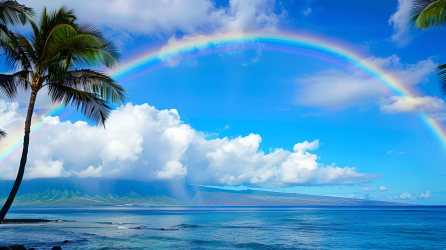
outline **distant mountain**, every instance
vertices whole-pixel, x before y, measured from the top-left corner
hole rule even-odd
[[[190,202],[195,205],[208,206],[384,206],[407,205],[407,204],[373,201],[374,200],[357,199],[337,197],[313,195],[297,194],[273,192],[249,190],[243,192],[239,191],[230,191],[215,189],[206,189],[206,191],[199,191]]]
[[[187,205],[186,202],[163,195],[149,196],[145,196],[132,192],[122,197],[118,195],[109,193],[110,194],[97,194],[93,196],[78,191],[66,190],[56,190],[58,189],[49,190],[49,189],[43,192],[39,192],[24,194],[17,196],[14,202],[14,206],[108,206],[131,205],[158,206],[170,206]],[[0,198],[0,202],[4,202],[7,198],[5,197]]]
[[[14,206],[120,206],[131,205],[154,206],[412,206],[408,204],[382,202],[369,200],[324,196],[296,194],[250,190],[237,191],[188,185],[180,182],[143,182],[120,180],[76,179],[64,178],[56,179],[43,179],[24,181],[19,193],[14,202]],[[0,181],[0,202],[4,202],[10,189],[12,182]]]

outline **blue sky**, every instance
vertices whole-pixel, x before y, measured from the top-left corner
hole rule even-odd
[[[445,33],[441,30],[416,31],[405,22],[410,5],[410,0],[352,1],[317,0],[273,1],[214,1],[202,0],[180,1],[88,1],[81,0],[76,3],[67,2],[67,6],[74,7],[81,20],[90,21],[102,27],[108,35],[114,38],[122,51],[124,64],[150,48],[158,48],[174,37],[178,39],[193,35],[209,35],[234,31],[303,32],[339,41],[364,55],[408,86],[419,91],[419,101],[415,106],[402,102],[404,112],[395,105],[395,101],[355,75],[354,70],[347,70],[316,58],[267,50],[260,42],[247,50],[238,50],[194,58],[138,76],[123,84],[129,92],[129,104],[113,113],[106,132],[82,121],[83,117],[74,114],[61,120],[57,117],[44,117],[47,123],[55,125],[32,144],[27,179],[68,176],[135,179],[149,181],[155,179],[181,179],[189,183],[230,188],[255,188],[291,192],[407,202],[421,204],[445,204],[446,154],[437,137],[421,123],[418,115],[421,109],[444,119],[446,108],[437,84],[434,69],[446,60],[441,53]],[[0,101],[1,128],[7,130],[18,126],[23,119],[27,95],[22,93],[17,105],[7,100]],[[56,9],[62,1],[20,1],[40,11],[44,5]],[[16,174],[16,159],[0,173],[0,178],[10,179]],[[49,105],[43,93],[37,107],[43,110]],[[388,104],[393,112],[387,112],[382,108]],[[0,146],[3,150],[10,142],[6,140]]]

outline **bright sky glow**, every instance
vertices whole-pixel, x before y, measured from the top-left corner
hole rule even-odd
[[[444,32],[440,30],[416,31],[405,22],[408,11],[406,1],[380,0],[364,9],[365,1],[347,1],[340,5],[328,0],[278,2],[262,0],[211,1],[207,0],[175,1],[130,1],[124,5],[118,0],[78,1],[74,3],[67,1],[67,6],[74,7],[80,18],[99,25],[116,40],[124,55],[121,70],[110,73],[129,91],[130,103],[114,110],[105,130],[93,126],[75,112],[51,105],[44,92],[39,93],[26,178],[67,177],[123,178],[148,181],[152,180],[177,179],[193,184],[235,188],[254,188],[280,191],[382,200],[394,200],[423,204],[446,204],[444,184],[446,176],[446,105],[437,83],[434,69],[446,60],[441,54]],[[17,171],[23,125],[29,93],[21,93],[17,100],[0,99],[0,128],[8,132],[8,138],[0,143],[0,179],[13,179]],[[20,1],[40,11],[45,6],[57,8],[64,1]]]

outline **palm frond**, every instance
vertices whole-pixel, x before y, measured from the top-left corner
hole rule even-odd
[[[6,135],[6,131],[5,133],[4,131],[0,129],[0,140],[5,138],[7,134]]]
[[[415,28],[419,29],[436,28],[440,28],[444,26],[446,21],[446,0],[414,0],[412,10],[410,16],[410,22],[414,23]]]
[[[438,65],[437,71],[438,69],[438,73],[440,88],[440,90],[444,97],[446,94],[446,64],[444,64],[439,66]]]
[[[126,90],[123,87],[116,83],[116,81],[108,75],[101,72],[88,69],[76,70],[68,71],[53,69],[50,70],[46,80],[49,85],[63,85],[79,90],[87,92],[96,94],[101,98],[106,101],[115,104],[123,104],[127,98],[126,94],[127,94]]]
[[[60,103],[65,106],[71,105],[74,109],[79,111],[88,118],[92,120],[98,124],[105,126],[105,122],[107,119],[111,110],[111,109],[103,99],[99,95],[79,90],[64,85],[52,84],[48,86],[49,94],[53,102]]]
[[[17,94],[17,88],[16,81],[15,77],[14,77],[10,75],[0,74],[0,95],[3,96],[13,99]]]
[[[12,71],[17,70],[30,70],[32,65],[28,55],[34,54],[33,48],[30,43],[26,38],[21,35],[8,31],[6,32],[1,32],[2,36],[0,40],[0,57],[4,58],[4,63],[8,70]]]
[[[21,71],[15,73],[11,75],[4,74],[0,74],[0,95],[11,99],[15,97],[17,94],[17,90],[19,86],[26,90],[27,89],[29,85],[27,80],[29,72],[25,71]]]
[[[35,62],[39,59],[37,59],[38,55],[35,52],[34,46],[33,45],[31,41],[29,40],[24,36],[20,34],[15,34],[15,38],[19,46],[21,54],[25,56],[23,57],[28,60],[27,61],[22,63],[25,64],[30,64]],[[29,68],[30,68],[31,65],[26,66]]]
[[[98,38],[101,42],[101,46],[96,49],[102,53],[103,59],[103,63],[109,68],[119,67],[118,63],[121,59],[121,55],[119,51],[113,42],[109,39],[107,39],[99,28],[89,23],[84,23],[79,26],[78,32],[81,34],[93,36]]]
[[[66,24],[61,24],[54,27],[49,34],[44,46],[44,56],[47,60],[54,57],[54,55],[59,54],[61,58],[68,56],[71,56],[75,64],[80,67],[87,65],[91,67],[96,67],[102,64],[110,68],[118,67],[117,61],[120,59],[120,55],[113,43],[106,39],[104,37],[101,33],[92,26],[84,25],[79,25],[80,28]]]
[[[33,31],[31,37],[32,42],[38,55],[44,55],[45,44],[51,31],[57,26],[61,24],[75,25],[76,19],[73,10],[67,10],[66,6],[62,6],[59,10],[51,13],[48,13],[46,8],[43,9],[40,20],[41,21],[37,24],[32,21],[30,21]]]
[[[41,15],[40,24],[40,33],[41,31],[43,37],[48,37],[48,35],[55,26],[62,24],[75,25],[75,23],[77,19],[74,13],[73,9],[69,9],[64,5],[58,10],[48,14],[46,8],[44,8]]]
[[[0,24],[4,25],[5,26],[10,25],[14,25],[18,23],[24,24],[35,15],[33,11],[32,8],[27,7],[24,5],[19,4],[17,1],[5,0],[1,0],[0,3]]]

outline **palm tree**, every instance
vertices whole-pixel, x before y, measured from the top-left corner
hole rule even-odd
[[[413,0],[412,13],[411,11],[410,22],[414,24],[415,28],[420,29],[437,28],[441,28],[445,26],[446,22],[446,0]],[[446,64],[442,64],[437,68],[439,77],[440,88],[443,95],[446,95]]]
[[[93,25],[79,22],[72,11],[63,6],[59,10],[48,14],[45,7],[42,13],[40,22],[37,24],[30,20],[32,32],[29,38],[17,33],[11,33],[0,40],[0,53],[5,59],[13,74],[0,76],[0,88],[10,99],[16,96],[19,87],[25,90],[31,90],[31,94],[25,124],[24,144],[17,177],[7,201],[0,211],[0,222],[3,220],[13,201],[18,190],[23,177],[27,158],[31,125],[31,120],[37,95],[42,88],[48,88],[48,95],[55,104],[70,105],[98,124],[104,125],[111,109],[108,105],[108,101],[114,104],[124,103],[127,92],[108,75],[91,69],[77,69],[84,67],[90,68],[104,65],[108,68],[115,68],[120,55],[111,41],[105,38],[103,34]]]
[[[0,38],[3,37],[3,34],[10,32],[8,28],[9,25],[14,25],[18,23],[25,25],[29,18],[34,14],[31,8],[29,8],[23,5],[18,4],[16,1],[12,1],[0,0]],[[6,133],[2,130],[0,130],[0,139],[6,138]]]

